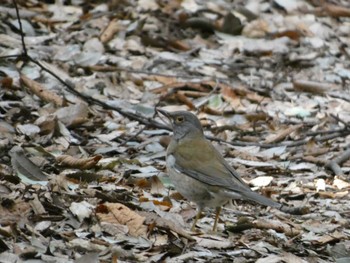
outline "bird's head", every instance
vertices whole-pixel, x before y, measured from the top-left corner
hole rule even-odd
[[[199,120],[195,115],[190,112],[186,111],[180,111],[170,112],[163,110],[157,109],[157,111],[168,118],[171,122],[173,128],[174,138],[176,139],[180,139],[184,137],[185,136],[190,136],[188,137],[196,136],[200,135],[203,136],[203,130],[201,124]]]

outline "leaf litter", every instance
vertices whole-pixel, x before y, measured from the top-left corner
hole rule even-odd
[[[2,25],[0,35],[0,149],[0,262],[35,260],[43,262],[266,262],[348,262],[350,257],[349,232],[349,126],[350,96],[347,89],[349,82],[349,4],[345,1],[319,2],[313,1],[238,1],[233,4],[229,1],[125,1],[102,2],[74,1],[69,2],[31,1],[24,2],[4,1],[0,14]],[[188,230],[195,215],[195,206],[184,199],[174,190],[165,170],[165,149],[169,142],[169,124],[155,114],[155,107],[171,110],[191,110],[199,116],[207,136],[253,189],[291,207],[307,207],[297,216],[237,200],[227,204],[220,218],[218,233],[209,232],[214,220],[208,210],[197,225],[200,232],[192,233]],[[18,5],[21,22],[20,28],[14,3]],[[25,50],[20,35],[21,29],[24,34]]]

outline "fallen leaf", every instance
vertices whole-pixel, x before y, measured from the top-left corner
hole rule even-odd
[[[139,236],[146,237],[147,233],[147,227],[144,223],[146,218],[131,210],[123,204],[117,203],[106,203],[103,205],[106,209],[106,213],[96,212],[97,216],[101,222],[107,222],[117,224],[125,225],[128,227],[130,235],[138,237]]]
[[[46,102],[50,102],[54,103],[57,107],[61,107],[65,104],[65,100],[54,92],[45,88],[39,83],[33,80],[32,80],[24,75],[20,76],[22,83],[31,90],[38,97]]]
[[[72,156],[66,155],[61,155],[56,157],[56,161],[60,164],[59,165],[68,167],[73,168],[78,168],[83,170],[88,169],[90,169],[96,166],[100,159],[101,161],[102,157],[101,155],[97,155],[89,158],[77,158]]]

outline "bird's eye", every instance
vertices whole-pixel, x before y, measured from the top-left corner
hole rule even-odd
[[[177,116],[175,120],[176,123],[182,123],[184,121],[184,117],[182,116]]]

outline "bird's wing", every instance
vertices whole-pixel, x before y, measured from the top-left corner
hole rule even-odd
[[[249,199],[264,205],[275,207],[280,207],[281,205],[251,190],[248,185],[244,183],[239,175],[227,162],[209,141],[205,140],[194,140],[188,141],[184,140],[171,150],[168,154],[172,154],[175,158],[174,168],[183,173],[193,178],[213,187],[219,187],[219,189],[225,190],[243,198],[244,199]]]

